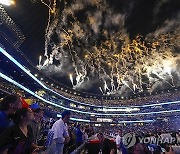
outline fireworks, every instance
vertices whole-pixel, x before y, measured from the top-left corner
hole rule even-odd
[[[46,59],[43,63],[41,57],[38,67],[48,73],[50,68],[54,67],[54,73],[59,73],[68,76],[72,84],[72,88],[77,89],[86,88],[87,84],[94,83],[98,83],[98,88],[102,94],[115,95],[129,95],[127,94],[147,91],[151,92],[160,87],[164,87],[168,86],[172,87],[179,86],[180,82],[180,73],[179,66],[180,54],[174,52],[180,44],[178,41],[179,35],[179,24],[174,20],[166,22],[163,27],[148,35],[144,38],[138,35],[132,41],[129,37],[124,25],[125,15],[114,11],[105,1],[85,1],[77,0],[70,3],[72,4],[65,3],[62,11],[56,8],[55,2],[50,5],[55,6],[49,10],[54,11],[54,15],[50,15],[45,37],[45,55]],[[173,32],[169,30],[170,25],[173,30]]]

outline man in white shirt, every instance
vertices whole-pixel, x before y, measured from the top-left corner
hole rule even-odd
[[[119,129],[118,134],[116,137],[116,144],[118,152],[119,153],[121,153],[121,148],[122,136],[121,138],[122,134],[122,131],[120,130]]]
[[[69,112],[71,111],[64,111],[62,114],[62,118],[56,121],[53,125],[51,131],[52,131],[54,135],[53,134],[53,139],[48,153],[51,154],[49,153],[58,154],[63,154],[63,152],[64,144],[68,143],[70,140],[70,139],[68,131],[67,123],[69,122],[71,113]]]

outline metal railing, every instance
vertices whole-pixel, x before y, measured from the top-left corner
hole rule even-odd
[[[84,149],[86,142],[85,142],[82,144],[76,149],[72,152],[69,154],[80,154],[80,152]]]

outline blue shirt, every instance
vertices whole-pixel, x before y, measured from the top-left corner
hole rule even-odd
[[[5,129],[6,128],[10,126],[14,124],[13,123],[12,120],[9,119],[7,115],[4,111],[0,111],[0,135]]]
[[[76,142],[79,143],[83,142],[83,135],[82,131],[78,128],[76,130]]]

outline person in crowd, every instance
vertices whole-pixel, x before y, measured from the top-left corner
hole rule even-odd
[[[45,128],[47,129],[51,129],[52,124],[48,121],[45,123]]]
[[[15,95],[9,95],[5,97],[4,97],[0,103],[0,134],[4,131],[2,130],[6,130],[4,129],[10,126],[13,125],[13,121],[12,121],[11,117],[18,109],[22,108],[22,104],[19,96]]]
[[[116,142],[117,150],[120,151],[121,151],[122,137],[122,131],[120,130],[119,129],[118,134],[116,137]]]
[[[87,129],[84,128],[83,135],[83,140],[86,141],[88,140],[88,136]]]
[[[51,130],[49,131],[53,132],[53,139],[51,144],[48,150],[48,153],[50,154],[54,153],[52,154],[63,154],[64,143],[65,144],[67,144],[70,140],[69,134],[68,131],[67,123],[69,122],[71,114],[70,111],[67,110],[62,113],[62,118],[56,121],[53,125]]]
[[[75,144],[76,141],[76,130],[77,124],[75,122],[73,125],[72,132],[72,137]]]
[[[171,146],[170,147],[168,152],[165,152],[165,154],[176,154]],[[177,154],[178,154],[178,153],[177,152]]]
[[[128,152],[128,151],[124,144],[123,143],[122,130],[120,130],[122,129],[118,130],[118,134],[117,134],[116,138],[115,142],[116,140],[117,153],[119,154],[119,153],[123,154],[127,154]]]
[[[180,145],[180,130],[178,130],[176,134],[176,145]]]
[[[138,136],[136,136],[136,142],[134,146],[133,145],[133,149],[132,154],[150,154],[150,152],[146,146],[142,143],[141,144]]]
[[[49,120],[50,123],[54,123],[54,120],[52,116]]]
[[[67,154],[68,152],[68,154],[72,152],[76,147],[74,138],[73,137],[73,129],[71,124],[69,122],[68,127],[68,131],[70,139],[70,140],[67,145],[66,143],[64,146],[63,152]]]
[[[176,154],[173,149],[172,146],[167,143],[165,143],[161,145],[162,150],[162,154]],[[178,153],[177,152],[177,154],[178,154]]]
[[[33,146],[33,133],[31,128],[29,125],[31,121],[32,121],[34,117],[33,112],[31,109],[27,108],[24,108],[17,110],[14,116],[14,125],[9,127],[5,130],[3,132],[0,136],[0,153],[6,154],[4,153],[21,154],[27,154],[34,153],[38,150],[40,150],[37,147]]]
[[[33,143],[37,145],[38,145],[38,140],[40,137],[41,123],[40,123],[42,118],[44,114],[44,111],[42,109],[38,108],[33,111],[34,113],[34,118],[30,124],[31,127],[33,131]]]
[[[99,154],[115,154],[116,152],[115,153],[116,150],[116,146],[115,148],[109,139],[104,137],[103,133],[98,133],[97,136],[99,140],[100,144],[99,150]]]
[[[78,123],[76,130],[76,146],[79,147],[83,142],[83,133],[81,129],[81,125],[79,124]]]

